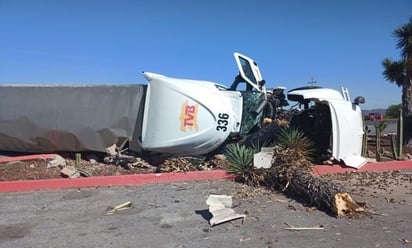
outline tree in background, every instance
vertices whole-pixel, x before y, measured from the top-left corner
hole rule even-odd
[[[386,109],[385,115],[391,118],[399,118],[399,110],[402,109],[402,104],[395,104],[397,105],[392,105],[388,106],[387,111]]]
[[[405,122],[404,125],[405,142],[409,142],[412,137],[412,120],[412,51],[412,16],[409,20],[409,22],[401,26],[394,30],[393,34],[397,41],[397,48],[401,50],[401,59],[397,61],[394,61],[390,58],[385,58],[382,62],[384,69],[383,74],[386,80],[393,83],[402,88],[402,94],[401,98],[402,102],[402,108]]]

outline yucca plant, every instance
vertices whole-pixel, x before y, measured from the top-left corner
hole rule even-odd
[[[295,127],[284,128],[280,129],[279,135],[277,144],[284,149],[294,150],[294,152],[299,158],[308,160],[309,162],[312,158],[311,157],[314,152],[313,146],[313,142],[299,129]]]
[[[250,169],[253,165],[254,150],[252,148],[248,148],[242,145],[236,144],[229,144],[226,148],[226,155],[228,160],[231,164],[231,165],[228,169],[229,172],[236,175],[239,175]]]
[[[257,151],[257,146],[254,146],[254,148],[249,148],[245,146],[237,144],[229,144],[226,148],[226,152],[225,152],[228,162],[229,160],[230,165],[228,169],[228,172],[235,175],[237,180],[239,180],[247,184],[252,186],[256,186],[260,185],[262,180],[263,180],[263,176],[261,172],[253,166],[253,161],[254,155]]]

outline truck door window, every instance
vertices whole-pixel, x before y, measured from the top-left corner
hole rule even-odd
[[[240,57],[240,61],[244,75],[248,78],[244,80],[246,80],[248,79],[255,84],[257,84],[257,81],[254,75],[253,74],[252,68],[249,62],[250,61],[245,60],[244,58]]]
[[[266,92],[264,85],[264,81],[262,78],[259,68],[257,64],[253,59],[249,58],[246,56],[239,53],[234,53],[235,58],[239,71],[241,79],[243,79],[249,86],[249,87],[253,88],[258,91],[261,91]]]

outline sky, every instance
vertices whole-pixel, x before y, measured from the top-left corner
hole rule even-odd
[[[235,51],[253,58],[258,64],[267,87],[283,86],[289,89],[309,85],[308,81],[316,81],[318,86],[338,89],[342,86],[348,88],[352,99],[360,95],[366,99],[363,109],[385,108],[401,102],[401,91],[396,85],[386,81],[382,75],[383,68],[381,63],[384,58],[400,59],[400,52],[396,47],[396,39],[392,32],[400,26],[407,23],[412,16],[412,0],[299,0],[280,1],[276,0],[152,0],[148,1],[104,0],[0,0],[0,83],[83,84],[122,84],[147,83],[142,71],[159,73],[172,77],[205,80],[230,86],[238,72],[233,55]]]

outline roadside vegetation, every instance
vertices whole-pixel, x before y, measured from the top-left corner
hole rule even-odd
[[[252,186],[263,186],[273,190],[279,191],[305,202],[309,205],[325,211],[339,217],[352,216],[358,213],[364,212],[363,208],[359,206],[343,188],[312,173],[312,164],[313,144],[299,129],[283,127],[281,130],[276,143],[270,145],[273,145],[271,164],[269,168],[256,168],[253,163],[254,154],[256,153],[256,148],[248,148],[239,144],[229,145],[226,150],[226,156],[229,163],[228,171],[234,175],[236,180]]]
[[[393,31],[393,35],[396,39],[396,46],[400,51],[400,60],[394,60],[389,57],[385,58],[382,62],[384,68],[383,75],[387,81],[395,84],[402,89],[401,101],[402,105],[404,137],[403,144],[408,143],[412,138],[412,16],[407,23],[397,28]]]
[[[400,110],[402,110],[402,104],[396,104],[388,106],[387,111],[386,109],[385,115],[386,119],[398,119],[400,115]]]

